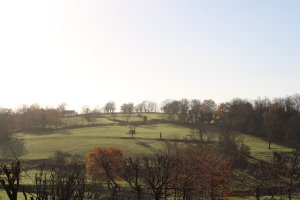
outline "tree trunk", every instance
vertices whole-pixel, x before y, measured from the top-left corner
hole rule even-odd
[[[291,187],[289,187],[288,190],[288,199],[291,200],[292,198],[291,191]]]
[[[155,200],[160,200],[161,196],[161,193],[159,192],[157,193],[155,193]]]
[[[259,190],[260,189],[256,188],[256,192],[255,196],[256,194],[256,199],[259,200],[260,200],[260,197]]]
[[[139,189],[137,189],[137,200],[141,200],[142,199],[141,196],[141,190]]]

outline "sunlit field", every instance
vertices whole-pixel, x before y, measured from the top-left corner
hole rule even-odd
[[[132,139],[128,132],[129,129],[127,125],[119,126],[121,125],[105,126],[64,130],[48,133],[19,133],[14,136],[20,139],[22,139],[25,143],[26,154],[21,159],[45,159],[52,155],[54,151],[63,151],[75,154],[79,154],[83,155],[91,149],[99,146],[102,147],[116,147],[121,149],[126,154],[140,154],[157,152],[158,150],[162,148],[162,143],[160,140],[160,131],[163,138],[171,138],[175,136],[182,138],[188,137],[190,133],[190,129],[171,124],[159,124],[155,125],[146,125],[138,126],[136,135]]]
[[[25,144],[25,153],[21,158],[26,160],[47,159],[56,151],[62,151],[74,154],[84,155],[90,150],[96,147],[116,147],[121,149],[125,155],[137,155],[142,154],[155,153],[162,150],[164,140],[172,139],[189,140],[193,139],[193,135],[190,128],[184,127],[170,123],[161,123],[138,126],[136,135],[132,138],[128,133],[129,129],[129,125],[120,125],[113,121],[106,118],[96,118],[94,124],[103,124],[103,126],[77,128],[61,130],[50,132],[27,132],[15,134],[15,137],[22,140]],[[262,139],[252,136],[240,133],[237,133],[237,137],[250,147],[251,155],[256,159],[268,161],[272,160],[274,151],[283,152],[288,152],[293,150],[282,145],[272,144],[270,149],[268,149],[268,143]],[[151,114],[146,117],[152,119],[162,119],[162,114]],[[207,132],[215,142],[218,138],[218,133],[212,132]],[[82,121],[86,124],[90,124],[83,117],[77,117],[76,121]],[[114,117],[124,121],[126,116],[118,115]],[[134,117],[133,121],[137,121],[141,117]],[[162,141],[160,138],[160,132],[162,136]]]

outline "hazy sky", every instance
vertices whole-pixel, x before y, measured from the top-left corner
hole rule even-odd
[[[300,92],[300,0],[283,0],[279,1],[273,0],[218,0],[195,1],[157,0],[94,0],[46,1],[2,0],[0,4],[0,67],[1,71],[0,84],[1,91],[0,100],[0,107],[16,107],[21,104],[38,103],[42,105],[55,105],[61,102],[66,102],[70,108],[78,108],[82,105],[101,106],[108,100],[115,100],[119,106],[122,102],[137,102],[147,99],[159,102],[167,98],[178,99],[183,97],[203,99],[212,98],[219,102],[236,97],[249,98],[283,96]]]

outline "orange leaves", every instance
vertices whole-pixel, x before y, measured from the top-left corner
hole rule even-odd
[[[206,193],[213,197],[224,197],[229,195],[231,191],[231,184],[233,176],[232,171],[231,164],[231,160],[226,160],[217,155],[211,150],[203,148],[184,148],[177,154],[178,158],[175,173],[173,177],[173,181],[177,188],[185,188],[191,190],[195,192]]]
[[[87,172],[91,177],[92,179],[97,180],[103,180],[112,179],[118,178],[122,167],[121,167],[123,160],[123,156],[122,151],[116,148],[105,148],[97,147],[87,153],[87,159],[86,166]]]
[[[141,193],[145,190],[150,190],[157,200],[165,194],[171,194],[172,190],[183,191],[188,192],[192,195],[205,194],[214,197],[225,197],[229,195],[231,191],[232,174],[231,161],[218,156],[212,149],[205,148],[191,147],[180,148],[176,150],[176,153],[170,150],[162,154],[149,155],[140,157],[124,159],[121,150],[114,148],[102,148],[98,147],[88,152],[86,166],[87,172],[93,180],[104,181],[117,187],[121,187],[116,180],[122,179],[129,183],[133,190],[136,191],[138,197],[141,197]]]

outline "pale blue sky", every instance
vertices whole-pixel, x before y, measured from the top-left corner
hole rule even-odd
[[[283,96],[300,92],[300,1],[250,0],[220,1],[208,0],[204,1],[146,0],[107,1],[99,0],[39,1],[12,1],[0,1],[0,46],[1,90],[0,107],[15,107],[21,104],[38,103],[42,105],[54,105],[66,101],[70,108],[79,108],[83,105],[102,105],[109,100],[115,100],[118,104],[130,101],[137,103],[145,99],[160,102],[165,99],[194,98],[202,99],[211,98],[219,102],[231,99],[235,97],[248,98]]]

